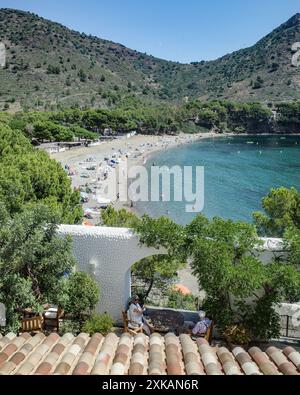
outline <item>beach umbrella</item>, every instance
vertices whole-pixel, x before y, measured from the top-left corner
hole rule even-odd
[[[93,227],[94,225],[89,221],[83,221],[82,225],[83,224],[85,226]]]

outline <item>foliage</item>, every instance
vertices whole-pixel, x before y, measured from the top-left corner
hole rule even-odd
[[[249,343],[252,339],[251,332],[250,334],[249,330],[240,325],[233,325],[235,326],[230,326],[225,329],[224,335],[227,341],[232,344],[245,345],[249,344]]]
[[[158,287],[163,295],[175,279],[178,271],[182,266],[181,262],[190,259],[194,275],[198,280],[199,286],[206,294],[206,298],[202,306],[214,320],[224,333],[230,328],[237,326],[238,330],[233,337],[242,336],[266,340],[279,335],[279,318],[276,308],[280,302],[287,301],[293,302],[299,300],[300,290],[300,273],[298,269],[300,260],[300,231],[296,226],[288,228],[285,233],[285,244],[289,254],[282,256],[276,256],[271,264],[265,265],[258,257],[261,243],[254,225],[215,218],[211,221],[201,215],[184,228],[163,217],[156,219],[145,216],[138,220],[132,221],[133,217],[124,211],[120,216],[113,208],[107,212],[106,223],[128,226],[132,225],[133,229],[139,237],[141,242],[149,247],[166,249],[167,255],[158,255],[143,260],[133,265],[133,274],[135,293],[140,292],[143,301],[147,300],[153,287]],[[168,306],[176,307],[180,305],[191,306],[193,302],[191,298],[187,297],[182,300],[179,294],[167,291]],[[108,221],[111,214],[112,220]]]
[[[87,273],[80,272],[75,272],[68,278],[66,288],[66,292],[68,297],[68,301],[66,307],[66,311],[78,320],[82,320],[83,316],[87,314],[88,315],[92,312],[96,304],[98,303],[100,294],[98,283],[86,274]]]
[[[198,299],[193,295],[184,295],[179,291],[177,291],[172,289],[167,292],[167,296],[168,300],[166,307],[177,309],[187,310],[194,311],[199,308],[198,307]]]
[[[254,213],[254,220],[260,234],[275,237],[282,237],[286,229],[293,226],[300,229],[300,193],[294,188],[288,189],[283,187],[278,189],[272,189],[268,195],[262,200],[262,204],[265,214],[260,212]]]
[[[290,252],[289,253],[287,258],[289,263],[293,265],[299,265],[300,263],[300,229],[299,227],[291,226],[286,231],[284,235],[284,237],[285,249]]]
[[[144,215],[133,230],[139,235],[141,243],[147,245],[145,246],[152,247],[158,249],[162,247],[166,249],[170,257],[176,255],[178,260],[182,260],[183,262],[186,256],[186,252],[183,247],[184,247],[185,237],[185,231],[184,227],[175,223],[170,219],[166,217],[162,217],[154,219],[146,215]]]
[[[133,265],[132,270],[133,279],[132,286],[136,293],[140,296],[141,300],[145,303],[149,297],[153,288],[163,293],[177,277],[177,272],[185,266],[181,261],[172,256],[173,257],[162,255],[155,255],[151,257],[143,259]]]
[[[66,292],[65,275],[71,271],[76,264],[72,254],[70,240],[56,237],[57,218],[47,207],[39,205],[32,208],[26,208],[22,213],[16,214],[13,218],[7,211],[4,205],[0,202],[0,300],[5,303],[7,310],[7,330],[17,331],[19,326],[17,309],[32,307],[37,311],[42,311],[42,305],[46,303],[54,303],[64,307],[66,303]]]
[[[75,320],[68,319],[64,319],[62,323],[60,325],[59,331],[59,335],[62,336],[68,333],[72,333],[74,336],[78,336],[80,334],[81,330],[80,326],[80,322]]]
[[[223,330],[232,325],[241,325],[251,333],[254,338],[268,339],[279,335],[279,322],[276,307],[280,301],[289,300],[299,294],[300,276],[297,266],[277,259],[268,265],[264,265],[253,253],[260,243],[253,225],[237,222],[227,221],[216,218],[210,221],[200,216],[193,221],[188,227],[188,240],[193,256],[192,268],[194,274],[197,278],[200,286],[204,289],[207,295],[205,308]]]
[[[101,214],[101,218],[104,225],[110,227],[123,227],[134,228],[138,224],[140,220],[138,216],[124,209],[119,210],[119,211],[113,208],[115,207],[111,206],[110,206],[104,210],[102,210]]]
[[[219,133],[229,132],[242,133],[268,133],[286,128],[285,132],[290,129],[292,133],[297,126],[294,118],[298,117],[298,108],[295,104],[289,112],[288,117],[284,112],[285,106],[279,104],[274,106],[277,115],[275,120],[272,110],[267,106],[258,102],[238,103],[221,100],[206,102],[195,100],[183,104],[159,103],[145,103],[139,99],[126,98],[112,109],[103,108],[75,109],[67,109],[56,112],[27,112],[19,113],[3,118],[2,122],[13,129],[22,131],[26,137],[40,141],[72,141],[77,138],[82,139],[95,139],[109,129],[111,134],[125,133],[134,130],[141,134],[176,134],[182,131],[192,133],[212,130]]]
[[[107,335],[112,329],[114,325],[114,321],[107,313],[103,313],[105,314],[99,315],[95,314],[85,322],[83,326],[82,331],[91,335],[95,334],[96,333],[100,333],[103,335]]]

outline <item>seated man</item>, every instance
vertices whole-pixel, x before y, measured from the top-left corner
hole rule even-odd
[[[151,331],[149,326],[146,321],[143,314],[145,310],[141,307],[139,298],[136,294],[132,299],[127,313],[129,322],[128,325],[129,328],[134,329],[141,327],[143,327],[143,329],[149,337],[151,335]]]
[[[206,317],[206,313],[203,311],[199,311],[199,317],[200,319],[196,324],[192,330],[192,334],[196,336],[198,335],[202,335],[205,336],[212,323],[212,321],[208,318]]]

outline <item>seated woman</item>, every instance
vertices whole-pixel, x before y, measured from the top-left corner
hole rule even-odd
[[[149,326],[145,318],[144,317],[144,310],[146,310],[141,307],[139,298],[136,294],[132,299],[127,313],[129,322],[128,325],[129,328],[134,329],[141,327],[142,327],[146,334],[149,336],[151,335],[151,331]]]
[[[206,317],[206,313],[203,311],[199,311],[198,316],[199,314],[199,320],[196,324],[192,330],[192,334],[196,336],[201,336],[201,335],[205,336],[212,323],[212,321],[208,318]]]

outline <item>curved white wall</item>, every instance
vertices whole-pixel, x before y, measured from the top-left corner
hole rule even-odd
[[[137,236],[132,233],[129,229],[119,228],[77,226],[67,225],[61,225],[57,231],[62,237],[71,236],[73,241],[73,252],[78,262],[79,269],[88,273],[99,283],[101,290],[101,297],[97,310],[100,314],[106,311],[118,322],[121,318],[121,313],[126,305],[131,293],[131,276],[130,269],[133,264],[146,257],[164,253],[164,250],[158,250],[141,246]],[[282,240],[278,239],[263,239],[264,244],[257,252],[261,260],[266,263],[270,262],[275,254],[282,254]]]

